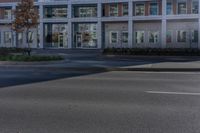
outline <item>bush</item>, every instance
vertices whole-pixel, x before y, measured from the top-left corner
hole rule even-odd
[[[50,61],[63,60],[64,58],[60,56],[38,56],[34,55],[36,56],[21,55],[0,55],[0,61],[23,61],[28,62],[43,61]]]
[[[0,48],[0,55],[8,55],[14,53],[22,53],[27,50],[25,49],[27,48]]]
[[[105,54],[122,55],[141,55],[158,56],[200,56],[200,50],[198,49],[178,49],[168,48],[164,49],[158,48],[143,48],[145,49],[141,48],[107,48],[105,49],[104,49],[103,53]]]

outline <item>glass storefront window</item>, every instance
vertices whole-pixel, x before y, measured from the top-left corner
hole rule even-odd
[[[110,6],[109,15],[112,16],[118,16],[118,4],[111,4]]]
[[[155,31],[150,31],[149,34],[149,43],[158,43],[159,37],[159,32]]]
[[[97,7],[96,6],[93,6],[89,7],[74,7],[74,17],[97,17]]]
[[[76,48],[97,48],[97,24],[95,23],[78,23],[73,25],[74,29],[73,27],[74,45]]]
[[[47,18],[66,18],[67,16],[67,7],[65,6],[58,6],[56,7],[45,7],[44,10],[44,17]]]
[[[5,9],[4,12],[4,19],[11,19],[12,17],[12,10],[10,9]]]
[[[45,47],[61,48],[66,48],[67,46],[67,24],[45,24],[44,29],[45,27]]]
[[[5,31],[4,34],[4,43],[8,43],[7,44],[12,42],[12,32],[8,31]]]
[[[128,16],[128,3],[123,3],[123,16]]]
[[[179,2],[178,5],[178,14],[186,14],[187,12],[186,6],[186,2]]]
[[[150,6],[150,15],[158,15],[158,4],[156,3],[151,3]]]
[[[186,42],[186,38],[187,32],[182,30],[181,31],[177,31],[177,42],[181,43],[185,43]]]
[[[198,32],[199,31],[195,30],[193,31],[192,32],[192,42],[194,43],[198,43]]]
[[[172,15],[173,14],[172,3],[167,3],[167,7],[166,14],[168,15]]]
[[[199,10],[198,12],[199,6],[199,5],[198,1],[193,1],[192,6],[192,13],[194,14],[198,14]]]
[[[167,31],[166,40],[167,43],[172,43],[172,31]]]
[[[143,4],[136,4],[135,7],[135,15],[138,16],[144,16],[145,14],[145,5]]]
[[[135,34],[135,43],[137,44],[144,43],[144,31],[136,31]]]

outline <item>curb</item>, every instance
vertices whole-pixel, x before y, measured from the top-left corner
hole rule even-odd
[[[26,69],[24,68],[33,69],[47,70],[58,71],[78,71],[95,72],[101,72],[118,71],[135,71],[152,72],[200,72],[200,68],[128,68],[112,67],[61,67],[45,66],[36,66],[22,65],[14,66],[10,65],[6,65],[4,66],[0,66],[0,70],[1,68],[4,69],[12,68],[21,69]]]

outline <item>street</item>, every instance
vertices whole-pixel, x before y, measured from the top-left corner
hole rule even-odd
[[[137,72],[123,71],[119,72],[115,71],[111,72],[92,73],[88,72],[54,72],[46,70],[8,70],[0,70],[0,82],[1,86],[0,91],[0,133],[200,133],[200,73],[196,72],[179,73],[163,72]]]

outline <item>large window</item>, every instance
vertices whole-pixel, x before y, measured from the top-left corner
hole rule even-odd
[[[4,19],[11,19],[12,15],[12,10],[10,9],[5,9],[4,12]]]
[[[45,27],[45,47],[51,47],[60,48],[67,47],[67,24],[45,24],[44,29]]]
[[[167,31],[166,38],[166,42],[168,43],[172,43],[172,31]]]
[[[23,33],[21,32],[19,33],[17,33],[17,43],[18,45],[22,45],[23,43]]]
[[[12,41],[12,32],[8,31],[5,31],[4,34],[4,43],[11,43]]]
[[[178,14],[186,14],[187,12],[186,2],[179,2],[178,5]]]
[[[135,16],[144,16],[145,14],[145,5],[143,4],[136,4],[135,7]]]
[[[110,5],[109,16],[118,16],[118,4],[112,4]]]
[[[128,43],[128,32],[127,31],[123,31],[122,34],[122,43]]]
[[[66,18],[67,16],[67,7],[65,6],[59,6],[57,7],[45,7],[44,10],[44,17],[47,18]]]
[[[74,17],[96,17],[97,15],[97,7],[96,6],[92,6],[90,7],[74,7]]]
[[[123,16],[128,16],[128,3],[123,3]]]
[[[158,3],[151,3],[150,6],[150,15],[158,15]]]
[[[110,34],[110,43],[113,44],[118,43],[118,32],[114,31],[111,31]]]
[[[77,24],[73,24],[73,32],[74,42],[74,46],[77,48],[97,48],[97,24],[95,23],[75,23]]]
[[[183,30],[179,30],[181,31],[177,31],[177,42],[181,43],[185,43],[186,41],[187,32]]]
[[[135,43],[137,44],[144,43],[144,31],[136,31],[135,34]]]
[[[193,1],[192,6],[192,13],[194,14],[198,14],[199,11],[198,10],[199,6],[197,5],[199,4],[198,1]]]
[[[194,43],[198,43],[198,30],[194,30],[193,32],[192,30],[192,42]]]
[[[159,41],[159,32],[157,31],[150,31],[149,34],[149,43],[158,43]]]
[[[167,3],[167,7],[166,14],[168,15],[172,15],[173,14],[172,3],[170,2]]]

